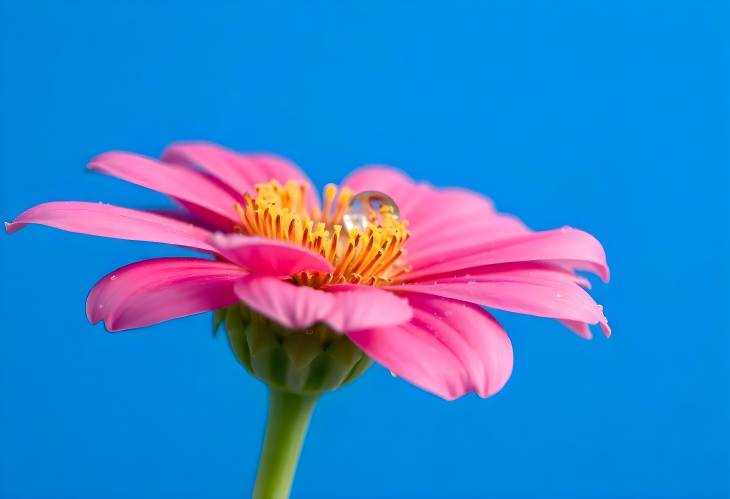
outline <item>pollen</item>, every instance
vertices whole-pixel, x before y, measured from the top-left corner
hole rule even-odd
[[[303,246],[321,255],[331,263],[334,269],[331,273],[303,272],[292,276],[292,280],[298,284],[319,287],[328,284],[361,284],[377,286],[390,283],[394,278],[406,271],[404,244],[408,238],[407,221],[400,219],[393,206],[381,205],[376,213],[371,213],[362,226],[351,227],[348,231],[342,224],[349,211],[355,194],[348,187],[340,188],[333,184],[326,185],[323,192],[323,210],[309,207],[307,203],[307,185],[292,180],[282,184],[275,180],[269,183],[256,185],[256,195],[245,194],[243,203],[238,203],[235,207],[241,222],[236,231],[249,235],[269,238]]]

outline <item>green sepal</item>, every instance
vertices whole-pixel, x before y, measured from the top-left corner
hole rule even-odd
[[[300,394],[317,394],[334,390],[355,379],[365,372],[373,362],[344,335],[336,332],[323,324],[304,330],[290,330],[239,305],[227,308],[224,317],[225,327],[232,350],[239,361],[249,372],[272,388]]]
[[[226,313],[228,309],[218,309],[213,312],[212,334],[215,338],[220,328],[221,324],[225,321]]]

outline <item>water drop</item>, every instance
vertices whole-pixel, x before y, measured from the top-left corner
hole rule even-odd
[[[392,370],[388,372],[390,373],[390,374],[393,378],[397,378],[396,372],[395,374]]]
[[[115,275],[111,275],[110,280],[113,281],[117,279],[117,276]]]
[[[451,317],[453,314],[454,313],[450,310],[445,310],[444,313],[445,317]]]
[[[370,223],[377,225],[381,223],[383,216],[383,208],[387,207],[396,219],[400,216],[399,208],[393,199],[381,192],[375,191],[363,191],[354,196],[351,201],[349,209],[343,216],[343,225],[348,232],[356,228],[361,232],[365,230]]]

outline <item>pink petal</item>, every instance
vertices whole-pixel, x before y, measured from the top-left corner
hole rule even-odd
[[[122,267],[103,278],[92,289],[87,300],[87,317],[93,324],[103,320],[107,329],[113,331],[142,327],[172,319],[229,306],[237,302],[233,287],[236,280],[246,276],[246,272],[237,266],[228,263],[191,258],[164,258],[143,261]]]
[[[592,339],[593,336],[587,323],[577,321],[565,320],[558,321],[577,335],[585,339]]]
[[[515,272],[496,272],[468,280],[461,279],[447,280],[431,283],[413,283],[385,288],[395,291],[423,293],[458,300],[513,312],[590,324],[607,323],[601,306],[597,304],[584,289],[574,282],[553,280],[525,275],[520,276]]]
[[[292,180],[302,183],[307,186],[307,190],[306,194],[309,207],[315,207],[319,208],[319,198],[318,193],[310,179],[297,165],[283,157],[272,154],[258,154],[247,155],[247,157],[257,165],[266,175],[271,180],[276,180],[283,184],[287,181]]]
[[[519,262],[517,263],[490,265],[428,277],[413,283],[420,284],[432,284],[436,282],[448,285],[469,283],[474,284],[496,281],[531,282],[545,283],[556,282],[558,286],[576,284],[586,288],[591,288],[588,280],[562,267],[541,262]],[[570,320],[558,320],[569,329],[579,336],[588,339],[592,338],[588,323]]]
[[[233,223],[239,223],[239,219],[234,206],[240,200],[235,198],[225,189],[213,182],[204,175],[189,169],[174,167],[140,155],[123,152],[107,152],[92,159],[88,166],[92,170],[99,171],[156,191],[163,193],[190,204],[198,206],[230,221],[226,228],[230,230]]]
[[[374,190],[382,192],[393,198],[397,203],[403,218],[408,219],[410,223],[419,226],[423,224],[427,225],[439,218],[463,220],[465,214],[473,214],[479,213],[490,214],[495,212],[491,201],[476,193],[460,189],[437,189],[425,183],[416,183],[401,171],[387,166],[379,165],[373,165],[360,168],[351,174],[343,181],[343,185],[348,187],[355,192]],[[470,211],[461,211],[465,209]]]
[[[447,218],[450,213],[446,210],[429,220],[429,224],[417,225],[418,233],[409,224],[409,231],[412,235],[408,242],[409,255],[417,258],[430,254],[447,254],[529,233],[529,229],[517,217],[495,213],[490,215],[482,212],[469,211],[465,208],[458,208],[462,218]],[[463,213],[474,213],[473,218],[465,218]]]
[[[490,201],[476,193],[454,189],[437,190],[425,184],[417,184],[400,172],[384,166],[372,166],[356,171],[343,182],[355,191],[379,190],[393,197],[400,207],[402,217],[408,220],[411,236],[406,245],[408,263],[413,271],[402,276],[401,281],[416,280],[429,276],[488,265],[521,261],[548,261],[574,269],[589,270],[597,273],[607,281],[609,274],[603,249],[598,241],[587,233],[570,228],[533,233],[517,218],[495,212]]]
[[[176,220],[167,216],[98,203],[80,202],[49,202],[32,207],[20,215],[11,223],[4,224],[8,233],[12,233],[22,228],[27,224],[41,224],[72,232],[114,238],[172,244],[212,252],[216,252],[207,241],[211,236],[210,232],[194,225]]]
[[[333,307],[329,312],[325,322],[331,325],[335,330],[344,332],[363,329],[404,323],[411,319],[412,311],[407,301],[389,292],[377,288],[355,285],[335,285],[326,287],[326,291],[334,296]]]
[[[462,189],[436,189],[425,183],[416,183],[404,174],[391,168],[383,166],[370,166],[358,170],[349,176],[343,183],[356,192],[368,190],[378,190],[391,196],[399,206],[402,218],[408,220],[411,237],[407,243],[409,259],[417,257],[423,253],[435,253],[439,255],[488,243],[493,241],[527,233],[529,229],[517,218],[495,212],[492,202],[480,194]]]
[[[231,232],[235,230],[235,226],[240,224],[232,223],[230,218],[222,216],[192,203],[187,202],[181,199],[175,198],[175,201],[183,207],[196,224],[209,230],[218,231]]]
[[[347,333],[348,337],[369,356],[393,372],[416,385],[445,399],[451,400],[473,391],[483,397],[492,396],[504,386],[511,374],[513,362],[512,348],[509,338],[494,318],[480,307],[428,295],[408,294],[408,299],[413,309],[413,319],[407,324]]]
[[[302,329],[310,327],[317,323],[325,323],[340,332],[404,323],[411,318],[411,310],[407,301],[380,289],[356,286],[349,289],[331,292],[296,285],[270,277],[250,276],[236,283],[235,290],[240,300],[254,310],[291,329]]]
[[[170,145],[163,154],[163,161],[196,166],[208,172],[240,193],[255,194],[255,185],[276,180],[283,184],[289,180],[303,182],[308,188],[307,197],[311,207],[319,206],[317,194],[310,180],[296,165],[278,156],[258,154],[248,155],[240,154],[216,144],[201,141],[199,142],[181,142]]]
[[[320,255],[304,247],[281,241],[256,237],[251,237],[238,234],[226,234],[217,233],[210,239],[211,244],[227,259],[258,274],[277,276],[288,276],[302,271],[325,272],[331,272],[333,268],[330,262]]]
[[[369,165],[358,169],[351,173],[341,184],[357,192],[372,190],[383,192],[393,198],[398,205],[402,214],[409,219],[413,214],[412,206],[421,202],[423,197],[433,190],[425,184],[417,184],[401,171],[385,165]]]
[[[456,270],[440,274],[431,275],[415,279],[409,279],[408,283],[431,283],[436,282],[463,283],[473,281],[486,281],[498,279],[540,279],[548,281],[555,281],[569,283],[575,283],[590,290],[590,282],[585,278],[562,266],[539,261],[533,262],[515,262],[499,264]]]
[[[560,229],[531,233],[511,238],[499,240],[484,244],[446,252],[438,250],[420,253],[409,258],[408,262],[415,270],[403,276],[402,280],[421,279],[426,276],[470,269],[490,265],[514,262],[528,262],[541,261],[567,265],[573,268],[595,272],[606,281],[610,278],[604,250],[600,243],[588,233],[568,227]]]

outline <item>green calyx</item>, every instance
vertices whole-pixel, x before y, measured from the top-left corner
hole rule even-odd
[[[272,388],[298,394],[318,394],[336,389],[360,376],[370,367],[372,361],[344,335],[333,331],[323,323],[304,330],[290,330],[256,313],[242,305],[235,305],[216,312],[214,316],[214,332],[222,323],[227,332],[230,345],[239,362],[244,365],[249,372]]]

